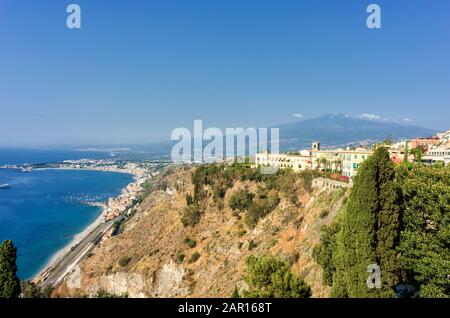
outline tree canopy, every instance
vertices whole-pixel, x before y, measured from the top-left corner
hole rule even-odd
[[[380,147],[371,157],[362,164],[354,181],[352,192],[347,203],[330,226],[324,228],[320,243],[314,248],[314,257],[324,270],[323,274],[324,282],[332,286],[331,295],[335,297],[394,297],[395,288],[399,284],[411,285],[419,289],[419,297],[450,297],[450,167],[439,165],[427,166],[407,163],[394,167],[386,150]],[[365,281],[369,275],[366,271],[371,262],[380,266],[381,272],[381,288],[368,288]]]
[[[262,256],[258,257],[254,256],[250,256],[246,260],[247,275],[245,276],[245,280],[249,286],[249,289],[243,292],[243,296],[247,298],[307,298],[311,296],[311,289],[304,281],[304,280],[291,272],[289,264],[272,256]]]
[[[20,281],[16,275],[17,271],[16,261],[17,255],[17,250],[12,241],[6,239],[0,246],[0,298],[14,298],[19,296],[20,292]]]

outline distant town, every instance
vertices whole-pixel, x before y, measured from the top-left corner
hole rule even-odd
[[[30,172],[34,170],[45,169],[80,170],[86,170],[112,172],[119,173],[127,173],[134,176],[134,182],[127,185],[119,196],[108,199],[108,202],[84,202],[85,204],[101,206],[104,209],[102,215],[105,222],[116,218],[125,212],[132,206],[143,189],[142,185],[149,179],[157,175],[165,163],[157,161],[147,162],[130,162],[119,159],[111,159],[92,159],[66,160],[59,163],[28,164],[18,165],[1,165],[0,169],[16,169],[25,172]]]

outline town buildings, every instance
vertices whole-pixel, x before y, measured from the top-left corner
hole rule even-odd
[[[415,148],[420,148],[427,149],[431,146],[435,145],[440,142],[438,141],[440,140],[439,137],[435,136],[431,137],[419,138],[417,138],[410,140],[407,142],[408,146],[408,148],[412,149]]]
[[[271,166],[275,168],[291,168],[295,173],[307,169],[335,172],[351,179],[355,176],[360,165],[365,160],[373,153],[373,150],[364,147],[331,149],[321,149],[320,142],[313,142],[310,149],[281,154],[261,153],[256,154],[255,159],[255,166]],[[410,150],[418,147],[423,153],[421,160],[425,163],[429,163],[442,162],[446,165],[450,163],[450,130],[443,133],[439,133],[432,137],[420,138],[409,140],[400,141],[390,145],[383,145],[388,148],[392,162],[399,164],[406,160],[411,162],[416,159]]]
[[[267,152],[256,154],[255,159],[255,166],[272,166],[276,168],[290,168],[294,171],[297,172],[308,169],[322,170],[323,171],[327,170],[339,173],[350,178],[356,175],[357,170],[359,166],[372,152],[371,150],[365,148],[345,149],[327,149],[321,150],[319,142],[314,142],[310,150],[302,150],[297,153],[277,154],[271,154]]]
[[[311,158],[310,151],[301,151],[297,153],[281,154],[272,154],[267,152],[256,154],[255,159],[255,164],[258,166],[272,166],[276,168],[291,168],[293,171],[298,172],[302,170],[309,169],[311,168]]]
[[[423,161],[430,163],[442,162],[447,166],[450,162],[450,130],[443,133],[439,133],[435,136],[438,138],[438,142],[433,144],[428,147],[425,154],[422,158]]]

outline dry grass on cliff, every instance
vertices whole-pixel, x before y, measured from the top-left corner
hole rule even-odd
[[[313,247],[320,241],[320,227],[331,222],[341,205],[345,192],[321,192],[316,189],[310,193],[303,189],[298,194],[298,207],[282,194],[280,203],[275,210],[260,220],[255,228],[249,228],[242,219],[238,219],[228,207],[229,198],[237,191],[245,189],[256,192],[260,184],[250,181],[235,181],[224,197],[222,209],[210,192],[204,203],[203,212],[199,223],[192,227],[184,227],[180,221],[180,213],[186,206],[186,193],[193,194],[194,187],[191,181],[192,169],[187,171],[181,169],[166,177],[167,186],[175,191],[172,195],[162,190],[152,192],[139,207],[137,212],[131,220],[127,222],[124,232],[103,242],[92,255],[81,263],[82,280],[81,289],[68,289],[65,281],[56,292],[61,296],[89,295],[99,290],[107,290],[112,293],[119,294],[126,292],[131,297],[228,297],[236,286],[245,289],[245,283],[241,280],[244,273],[244,261],[247,256],[259,254],[272,254],[285,259],[291,263],[293,270],[303,276],[313,291],[313,297],[324,297],[328,295],[328,287],[322,285],[321,270],[312,258]],[[195,242],[195,246],[187,244],[187,238]]]

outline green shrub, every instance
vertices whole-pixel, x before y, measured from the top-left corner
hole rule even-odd
[[[189,248],[193,248],[196,247],[196,241],[193,240],[189,238],[186,238],[184,242],[185,242],[185,243]]]
[[[129,263],[131,261],[131,257],[124,257],[119,260],[119,265],[122,267],[126,267]]]
[[[249,241],[248,250],[250,251],[257,247],[257,244],[252,240]]]
[[[304,170],[299,173],[301,179],[302,179],[304,187],[305,187],[306,191],[311,192],[312,190],[313,172],[309,170]]]
[[[252,202],[255,195],[247,190],[242,190],[237,192],[230,197],[229,203],[228,205],[231,209],[236,210],[244,211],[248,209],[252,206]]]
[[[187,227],[188,226],[194,226],[200,221],[201,213],[200,209],[197,203],[188,206],[183,209],[181,216],[181,221],[183,225],[183,226]]]
[[[190,260],[189,258],[189,263],[193,263],[197,261],[200,257],[201,255],[197,252],[196,252],[192,254]]]
[[[325,209],[323,209],[320,213],[319,217],[322,219],[328,216],[329,214],[329,210]]]
[[[287,260],[290,265],[296,264],[300,257],[300,254],[297,252],[295,252],[293,253],[287,257]]]
[[[22,281],[21,284],[21,298],[50,298],[53,290],[52,286],[42,287],[38,285],[37,285],[33,282],[29,281]]]
[[[311,296],[311,288],[305,283],[303,279],[291,272],[289,264],[272,256],[262,256],[258,257],[254,256],[250,256],[245,260],[247,273],[244,279],[250,288],[242,293],[245,298],[307,298]]]
[[[189,205],[193,204],[194,203],[192,195],[188,194],[186,194],[186,204]]]
[[[97,292],[93,297],[96,298],[128,298],[128,294],[126,293],[119,295],[117,295],[113,293],[111,293],[103,289],[102,289],[98,291]]]
[[[244,236],[247,232],[245,229],[241,229],[240,231],[239,229],[238,236],[239,237],[240,237]]]
[[[278,204],[280,200],[278,195],[276,191],[271,191],[267,193],[261,193],[247,212],[245,219],[246,224],[251,227],[255,227],[259,220],[261,218],[265,216],[274,210]]]
[[[177,261],[179,264],[183,263],[184,259],[185,259],[185,255],[183,254],[178,254],[177,257]]]
[[[341,226],[338,220],[334,220],[332,224],[328,227],[324,226],[321,230],[321,236],[320,243],[315,246],[313,250],[313,257],[316,262],[322,267],[323,271],[323,282],[327,285],[331,286],[333,279],[333,275],[336,269],[333,260],[333,254],[335,254],[337,249],[337,235],[341,228]]]

